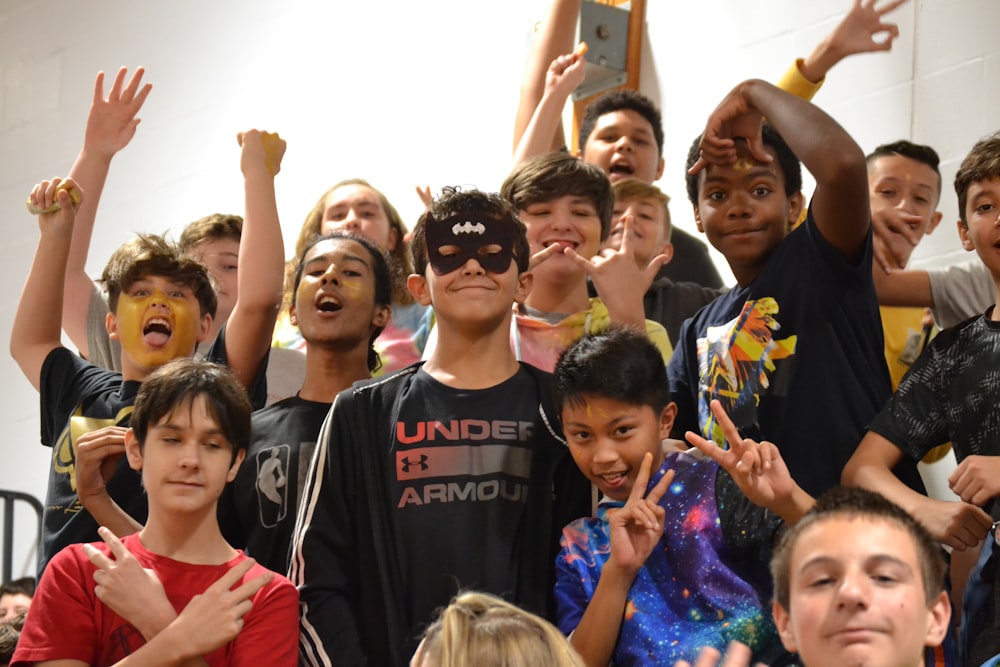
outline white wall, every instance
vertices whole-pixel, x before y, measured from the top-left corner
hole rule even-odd
[[[235,132],[252,126],[281,132],[290,144],[276,185],[287,248],[319,193],[338,179],[362,175],[384,191],[411,224],[421,210],[413,186],[463,184],[496,190],[509,167],[510,129],[531,25],[543,14],[547,0],[509,0],[491,3],[456,0],[340,2],[240,0],[150,2],[139,0],[3,0],[0,6],[0,216],[5,231],[0,246],[0,330],[6,334],[37,239],[36,221],[24,212],[23,201],[35,181],[67,173],[79,148],[96,71],[143,65],[154,88],[141,115],[144,119],[132,144],[115,160],[103,200],[88,268],[97,275],[109,253],[133,231],[178,232],[187,222],[213,211],[242,211],[242,189]],[[913,0],[893,14],[903,33],[893,53],[859,57],[839,67],[815,100],[841,121],[867,151],[885,140],[907,138],[936,145],[945,159],[945,220],[957,218],[949,183],[956,164],[975,139],[998,126],[1000,55],[991,30],[1000,24],[1000,4],[995,0]],[[662,102],[667,136],[665,190],[672,194],[675,223],[692,228],[682,180],[683,155],[708,113],[734,83],[750,75],[776,80],[795,56],[804,56],[847,8],[850,0],[648,1],[642,88]],[[8,432],[0,447],[0,485],[44,496],[48,451],[38,445],[38,397],[7,355],[0,355],[5,403],[0,414]],[[935,262],[958,250],[948,222],[916,254]],[[19,568],[30,574],[33,563],[19,542]]]

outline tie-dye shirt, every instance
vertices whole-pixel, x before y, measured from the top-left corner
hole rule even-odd
[[[670,453],[648,483],[651,489],[669,468],[675,470],[675,478],[659,504],[667,511],[663,537],[640,570],[630,590],[613,659],[614,665],[669,665],[682,658],[693,664],[700,648],[710,645],[722,651],[731,640],[740,640],[754,649],[754,658],[775,665],[787,660],[771,618],[769,599],[771,594],[767,566],[780,518],[747,501],[729,475],[714,462],[691,452]],[[623,505],[620,501],[601,502],[597,517],[577,520],[563,529],[557,567],[556,595],[558,627],[567,635],[576,628],[597,586],[601,571],[611,554],[608,514]]]

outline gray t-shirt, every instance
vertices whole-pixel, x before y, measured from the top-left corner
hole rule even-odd
[[[981,313],[996,302],[996,291],[992,277],[987,268],[979,259],[975,258],[966,262],[928,271],[933,302],[932,310],[936,321],[941,328],[949,328]]]

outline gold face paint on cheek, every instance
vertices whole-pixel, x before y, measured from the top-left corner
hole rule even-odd
[[[139,365],[150,368],[159,366],[171,360],[192,354],[198,341],[201,325],[200,307],[195,300],[182,297],[169,297],[156,288],[150,295],[139,297],[123,294],[119,299],[116,315],[118,337],[124,351]],[[142,331],[146,321],[159,316],[171,323],[171,334],[164,343],[148,342]]]

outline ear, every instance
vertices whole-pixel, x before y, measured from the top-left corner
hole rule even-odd
[[[677,413],[677,405],[673,402],[669,402],[664,408],[660,415],[659,424],[660,439],[662,440],[670,437],[671,430]]]
[[[143,457],[140,444],[132,428],[129,428],[125,434],[125,441],[126,455],[129,465],[133,470],[142,471]]]
[[[931,647],[940,645],[943,641],[948,629],[951,617],[951,606],[949,597],[946,592],[942,591],[938,595],[932,602],[928,608],[928,623],[927,632],[925,638],[925,646]]]
[[[775,601],[772,605],[772,614],[783,645],[788,652],[795,653],[798,651],[794,633],[791,627],[790,613]]]
[[[106,316],[106,329],[110,340],[119,340],[117,329],[117,318],[115,314],[110,311]]]
[[[298,324],[295,305],[289,305],[289,320],[290,324],[297,327]]]
[[[975,249],[966,224],[960,219],[956,222],[962,246],[966,251],[972,251]]]
[[[660,266],[664,266],[672,260],[674,252],[674,248],[671,242],[667,241],[656,251],[655,251],[653,256],[660,255],[667,255],[667,260]]]
[[[228,483],[233,481],[239,469],[245,458],[246,453],[246,449],[240,449],[237,453],[236,457],[227,474],[226,482]]]
[[[390,306],[376,306],[375,313],[372,320],[372,327],[382,328],[386,327],[391,320],[392,311]]]
[[[212,323],[212,316],[209,314],[204,314],[200,322],[199,333],[197,339],[199,343],[204,341],[208,338]]]
[[[702,222],[700,216],[699,207],[695,204],[693,207],[693,213],[695,220],[697,229],[700,233],[705,234]]]
[[[427,306],[431,305],[431,297],[429,288],[425,277],[419,274],[410,274],[407,278],[407,288],[413,296],[416,301],[422,305]]]
[[[385,251],[390,254],[396,247],[400,240],[400,234],[398,229],[394,226],[390,225],[388,242]]]
[[[798,191],[791,196],[788,200],[789,209],[788,228],[791,229],[797,225],[805,207],[805,198],[801,191]]]
[[[533,274],[529,271],[519,274],[518,279],[518,285],[514,295],[514,302],[522,305],[530,293],[533,285]]]
[[[665,160],[661,157],[658,163],[657,170],[653,179],[653,183],[654,182],[660,179],[664,171],[665,164]]]
[[[930,235],[936,228],[939,224],[942,218],[942,213],[939,211],[935,211],[931,218],[927,229],[924,235]]]

